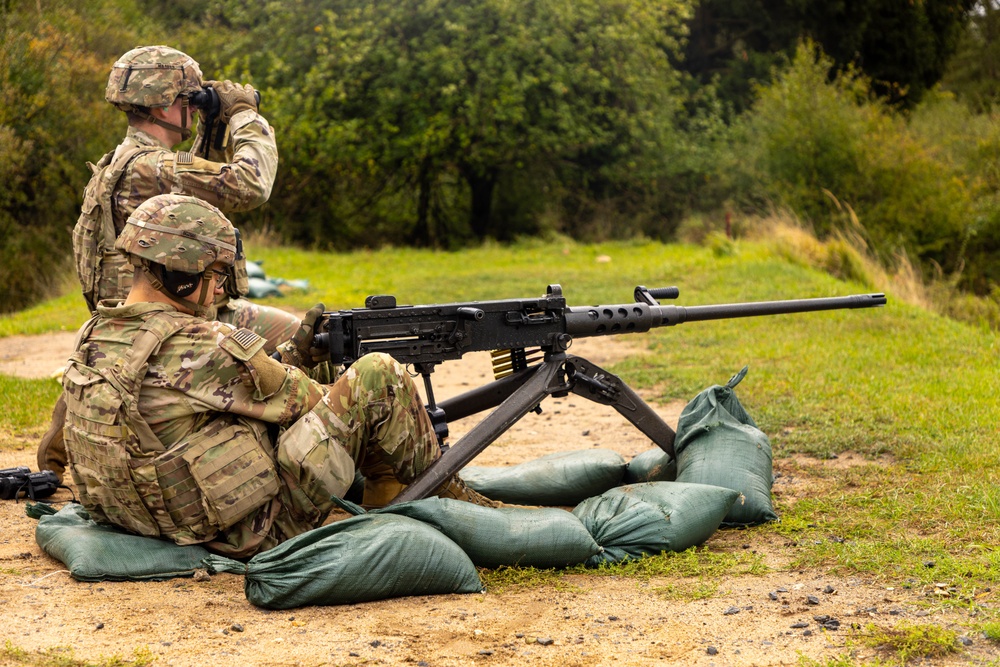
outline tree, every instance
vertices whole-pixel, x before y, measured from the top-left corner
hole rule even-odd
[[[1000,102],[1000,0],[978,0],[970,16],[969,25],[964,33],[957,53],[949,64],[949,70],[943,82],[945,87],[955,92],[977,112],[988,111]]]
[[[145,25],[143,18],[125,0],[101,0],[81,9],[75,3],[51,0],[44,3],[9,1],[0,6],[0,183],[0,311],[15,310],[30,304],[61,280],[61,273],[50,268],[64,264],[71,255],[70,232],[79,212],[79,196],[89,176],[85,161],[94,161],[117,140],[125,119],[103,100],[110,65],[121,52],[135,45],[137,27]]]
[[[328,208],[328,219],[306,224],[313,241],[330,234],[329,219],[356,216],[365,221],[354,228],[368,236],[390,216],[411,216],[410,239],[439,245],[455,211],[464,211],[466,234],[507,238],[515,231],[493,216],[498,199],[544,202],[544,189],[573,171],[586,182],[626,180],[652,164],[678,105],[677,76],[668,59],[679,54],[684,11],[681,1],[629,0],[402,0],[392,3],[344,0],[325,2],[323,13],[286,9],[266,24],[271,43],[297,44],[273,65],[284,80],[267,79],[276,124],[284,134],[283,177],[281,194],[306,207],[317,194],[329,198],[334,191],[353,202]],[[300,220],[316,219],[307,213]]]
[[[976,0],[923,0],[911,2],[884,0],[809,2],[805,0],[701,0],[691,23],[691,36],[686,52],[685,68],[705,83],[718,77],[725,95],[740,110],[745,109],[752,98],[751,81],[767,82],[774,66],[788,61],[800,39],[808,38],[819,44],[838,66],[838,72],[851,63],[861,69],[873,82],[873,89],[892,103],[911,108],[944,74],[948,59],[955,51],[967,17]]]

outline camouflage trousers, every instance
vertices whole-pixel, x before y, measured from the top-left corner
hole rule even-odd
[[[276,451],[277,466],[283,485],[278,497],[220,535],[217,541],[204,545],[211,549],[238,557],[245,557],[273,547],[287,539],[321,525],[333,507],[332,496],[342,497],[353,483],[356,468],[367,478],[390,475],[403,484],[408,484],[441,455],[432,425],[414,383],[403,366],[386,354],[369,354],[357,361],[332,385],[324,398],[278,437]]]

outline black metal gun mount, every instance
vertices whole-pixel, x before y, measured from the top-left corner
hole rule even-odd
[[[382,352],[411,367],[423,377],[428,409],[442,448],[442,456],[394,499],[391,504],[422,498],[431,494],[531,410],[540,412],[540,403],[546,396],[564,396],[571,393],[612,407],[660,447],[673,456],[674,431],[619,377],[580,357],[567,353],[574,338],[644,332],[656,327],[711,320],[881,306],[887,303],[884,293],[821,298],[683,307],[660,304],[660,300],[679,297],[678,287],[652,289],[636,286],[632,304],[568,307],[559,285],[548,285],[546,295],[536,298],[410,306],[397,306],[394,295],[368,296],[365,308],[324,313],[317,329],[316,344],[329,348],[332,363],[349,365],[367,353]],[[436,365],[476,351],[493,351],[496,381],[437,403],[429,379]],[[445,443],[449,422],[488,410],[493,410],[450,448]]]

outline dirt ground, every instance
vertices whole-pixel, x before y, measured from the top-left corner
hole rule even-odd
[[[933,623],[957,630],[964,640],[959,652],[920,664],[947,665],[985,664],[996,659],[996,645],[965,629],[971,617],[940,603],[940,589],[907,589],[857,577],[841,577],[822,569],[800,570],[789,566],[793,551],[783,538],[736,530],[718,531],[706,545],[717,552],[756,551],[772,569],[767,575],[732,575],[715,581],[653,579],[649,581],[582,575],[567,577],[561,584],[512,592],[414,597],[345,606],[272,611],[255,608],[245,600],[242,577],[226,574],[150,583],[84,583],[72,580],[61,563],[45,555],[34,541],[34,520],[25,516],[23,503],[0,502],[0,614],[8,649],[0,664],[66,664],[50,657],[68,657],[99,664],[114,656],[159,665],[332,665],[497,666],[700,665],[706,667],[800,664],[804,657],[821,663],[853,653],[855,665],[886,655],[860,645],[856,629],[868,624]],[[544,401],[542,415],[530,414],[475,460],[474,465],[511,465],[554,452],[599,447],[613,449],[629,459],[652,445],[611,409],[573,396]],[[72,333],[33,338],[0,339],[0,372],[28,377],[50,377],[68,354]],[[777,459],[774,491],[777,508],[809,493],[824,467],[834,470],[823,482],[836,484],[836,471],[848,466],[873,464],[847,452],[833,460]],[[490,373],[488,355],[443,365],[434,376],[438,400],[487,382]],[[618,338],[577,340],[572,351],[602,366],[640,351]],[[22,450],[0,452],[0,467],[35,464],[34,448],[37,434],[13,434],[25,444]],[[692,587],[701,583],[716,584],[718,593],[707,599],[670,599],[660,593],[671,587]],[[683,404],[654,406],[674,426]],[[469,427],[461,423],[452,426],[454,435]],[[10,647],[24,651],[27,657],[15,658]],[[60,503],[69,499],[67,491],[54,497]]]

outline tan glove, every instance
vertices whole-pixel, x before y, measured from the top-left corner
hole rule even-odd
[[[308,311],[301,321],[300,327],[289,341],[277,347],[282,362],[301,368],[313,369],[317,364],[329,359],[329,351],[315,346],[314,341],[315,328],[317,322],[325,310],[325,305],[321,303],[316,305]]]
[[[248,109],[257,111],[258,107],[254,88],[248,84],[238,84],[226,80],[221,82],[215,81],[205,83],[211,86],[219,96],[220,104],[219,120],[227,125],[233,115]]]

